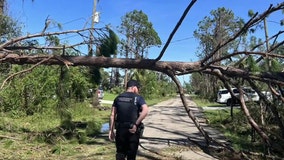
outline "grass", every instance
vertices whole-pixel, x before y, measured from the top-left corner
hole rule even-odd
[[[210,102],[210,101],[206,99],[200,98],[199,97],[195,95],[192,95],[190,96],[193,101],[198,105],[196,106],[203,107],[222,107],[226,106],[224,104],[220,104],[215,102]]]
[[[115,147],[114,143],[109,141],[107,135],[103,134],[92,136],[87,136],[84,142],[80,143],[77,138],[73,138],[68,140],[63,137],[57,137],[57,143],[53,144],[48,144],[35,138],[40,135],[45,131],[56,128],[60,125],[60,118],[55,112],[55,110],[48,110],[41,114],[36,114],[32,116],[24,117],[12,118],[8,115],[2,113],[0,121],[0,156],[4,159],[23,159],[21,160],[30,159],[87,159],[103,159],[114,160]],[[216,110],[204,111],[205,115],[209,121],[209,124],[224,133],[227,138],[232,142],[234,148],[238,150],[246,149],[247,150],[258,148],[258,151],[262,149],[259,143],[251,143],[250,138],[250,128],[247,124],[245,119],[239,110],[235,109],[234,112],[234,120],[231,120],[229,106],[228,109],[222,110]],[[91,107],[89,102],[78,104],[73,104],[69,111],[72,115],[74,121],[84,122],[93,121],[99,121],[99,123],[106,123],[109,119],[110,109],[102,110]],[[192,97],[193,101],[200,107],[225,106],[200,99],[197,97]],[[146,100],[147,104],[150,106],[169,98],[168,96],[164,98]],[[110,94],[105,92],[104,100],[112,100],[118,95]],[[84,131],[81,128],[78,132]]]
[[[147,99],[145,100],[148,106],[154,105],[160,102],[168,99],[172,97],[170,96],[166,97],[163,97],[151,99]],[[117,94],[113,94],[108,92],[104,92],[104,98],[102,99],[107,100],[113,101],[116,97],[117,96],[119,95]],[[108,105],[104,104],[104,105],[109,106],[110,106],[112,105]]]
[[[55,109],[49,109],[32,116],[18,117],[11,117],[10,114],[0,113],[1,117],[0,122],[0,155],[1,159],[13,160],[16,159],[26,160],[33,159],[43,159],[48,160],[67,159],[69,160],[82,159],[86,160],[91,159],[103,159],[114,160],[115,147],[114,143],[108,140],[108,136],[104,133],[98,135],[88,136],[84,139],[76,137],[72,137],[71,139],[67,139],[63,136],[55,136],[52,131],[56,131],[61,124],[60,118]],[[81,103],[74,103],[69,107],[68,111],[72,116],[72,121],[85,123],[92,122],[97,122],[100,124],[107,123],[109,119],[110,109],[111,106],[104,106],[104,109],[90,107],[90,102],[88,101]],[[76,128],[77,136],[83,136],[87,134],[87,128]],[[107,100],[113,100],[117,95],[105,92],[104,99]],[[167,98],[147,100],[148,105],[153,105]],[[52,138],[57,142],[53,144],[46,143],[45,140],[47,137]]]
[[[191,97],[195,103],[200,107],[225,107],[225,108],[217,110],[205,110],[204,113],[206,118],[208,119],[209,125],[215,128],[223,133],[231,143],[234,149],[238,151],[242,150],[262,152],[263,150],[263,146],[261,146],[259,141],[253,142],[251,140],[251,127],[248,123],[245,116],[244,115],[240,109],[234,108],[233,113],[233,117],[231,117],[230,109],[232,108],[228,107],[227,107],[223,104],[219,104],[214,102],[210,102],[207,100],[201,99],[195,96]],[[259,137],[256,139],[260,140]]]
[[[107,100],[112,100],[110,101],[114,100],[117,95],[118,94],[114,94],[106,91],[104,93],[104,98],[102,99]]]
[[[233,120],[231,116],[229,110],[222,110],[206,111],[204,112],[206,116],[209,120],[211,126],[218,129],[220,131],[231,141],[234,148],[234,149],[239,150],[254,150],[257,148],[259,152],[261,150],[261,146],[257,143],[252,143],[251,138],[251,128],[249,124],[247,124],[246,119],[243,114],[239,109],[235,109],[234,114],[234,116]]]
[[[12,118],[7,114],[2,113],[0,121],[0,158],[9,160],[18,159],[24,160],[35,159],[84,159],[92,159],[95,157],[99,159],[113,159],[115,151],[114,143],[110,142],[107,136],[100,135],[94,136],[87,136],[84,143],[80,143],[76,137],[69,139],[64,138],[64,136],[59,136],[55,137],[56,143],[52,144],[46,143],[43,140],[49,137],[56,136],[51,132],[46,131],[53,131],[60,126],[60,119],[53,109],[40,114],[36,114],[32,116]],[[101,110],[90,107],[90,104],[86,102],[81,104],[74,104],[69,109],[69,113],[71,113],[73,118],[72,121],[83,122],[95,121],[100,123],[108,121],[109,114],[109,110]],[[84,131],[84,129],[76,129],[78,133]],[[39,139],[40,136],[43,139]]]

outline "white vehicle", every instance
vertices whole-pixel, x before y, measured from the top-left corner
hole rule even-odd
[[[273,96],[272,96],[271,92],[267,91],[262,91],[262,95],[263,93],[267,98],[267,100],[272,101],[273,100]]]
[[[216,100],[217,103],[226,104],[228,99],[232,97],[231,96],[228,90],[226,89],[220,89],[217,94],[217,102]]]
[[[226,89],[220,89],[217,94],[217,98],[216,102],[218,103],[225,104],[228,106],[230,106],[232,104],[234,105],[239,103],[237,99],[232,98],[230,92]],[[244,94],[244,100],[247,101],[252,101],[256,102],[259,101],[259,97],[257,93],[252,89],[248,87],[245,87],[241,89],[243,89],[245,93]],[[232,88],[232,92],[238,97],[239,96],[239,92],[237,88]]]

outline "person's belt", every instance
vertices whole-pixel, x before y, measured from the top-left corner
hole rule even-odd
[[[132,122],[116,122],[117,129],[118,128],[132,128],[133,124]]]

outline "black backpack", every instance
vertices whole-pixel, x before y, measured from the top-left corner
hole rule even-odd
[[[135,124],[136,121],[139,115],[139,113],[141,110],[140,106],[137,105],[137,100],[138,96],[134,93],[128,93],[130,92],[123,94],[119,95],[116,99],[116,105],[117,113],[116,122],[121,124],[125,123],[126,124]]]

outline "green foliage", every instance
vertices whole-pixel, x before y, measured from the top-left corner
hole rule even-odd
[[[11,140],[7,140],[4,145],[5,148],[9,148],[13,145],[14,141]]]
[[[41,113],[37,113],[31,116],[25,116],[14,118],[7,114],[2,113],[0,123],[0,127],[1,131],[9,132],[14,133],[23,133],[27,134],[27,139],[32,140],[36,140],[39,142],[46,142],[52,144],[58,144],[67,140],[76,140],[80,143],[84,143],[90,137],[100,134],[101,124],[107,120],[108,120],[109,112],[111,111],[98,111],[90,107],[89,103],[77,103],[68,110],[72,115],[75,119],[72,121],[67,119],[63,120],[57,115],[53,109],[46,110]],[[94,115],[96,117],[94,120]]]
[[[20,127],[13,124],[14,123],[9,120],[11,119],[3,116],[2,117],[0,120],[0,130],[5,131],[12,132],[16,132],[18,131]]]
[[[115,33],[114,31],[109,28],[107,28],[109,32],[109,35],[100,39],[101,43],[97,48],[96,55],[99,56],[110,57],[112,55],[116,55],[117,53],[117,46],[119,42],[119,38],[118,37]]]
[[[87,142],[87,137],[86,132],[78,132],[77,138],[79,143],[79,144],[83,144]]]
[[[115,32],[108,27],[107,28],[109,35],[104,37],[100,38],[100,43],[97,47],[96,52],[96,56],[100,56],[109,57],[112,55],[116,55],[117,53],[117,46],[119,42],[119,39]],[[107,73],[104,72],[103,69],[96,67],[93,66],[89,67],[89,75],[86,76],[89,77],[90,77],[90,82],[96,84],[92,86],[93,89],[97,89],[97,85],[104,85],[102,86],[106,88],[108,83],[106,75]]]
[[[185,81],[184,86],[185,90],[186,88],[187,93],[192,93],[193,92],[193,88],[191,84],[190,83],[186,83]]]
[[[100,132],[100,130],[102,126],[102,122],[99,121],[94,119],[95,120],[92,120],[87,122],[86,135],[89,136],[93,137],[98,135]]]
[[[202,84],[203,83],[205,82],[201,81],[202,75],[197,73],[193,73],[190,80],[190,83],[192,87],[192,91],[196,94],[199,94],[201,90]]]
[[[17,21],[16,21],[5,15],[1,14],[0,15],[0,44],[5,42],[11,38],[13,38],[19,36],[21,32],[21,30],[20,26]]]
[[[53,154],[57,154],[60,155],[62,150],[63,150],[61,145],[57,145],[53,147],[51,151]]]
[[[103,88],[101,89],[106,90],[110,88],[110,78],[109,74],[106,70],[102,69],[100,71],[101,78],[100,83],[98,87],[99,88]]]
[[[192,95],[189,97],[191,97],[193,101],[197,104],[197,106],[201,107],[205,107],[209,106],[210,108],[210,106],[215,107],[220,107],[224,105],[214,102],[214,103],[210,101],[206,98],[201,97],[198,95]]]
[[[259,143],[251,143],[251,138],[252,130],[245,117],[244,116],[243,112],[237,109],[234,109],[234,118],[232,121],[230,116],[230,112],[229,108],[224,110],[211,110],[205,111],[206,118],[207,118],[211,126],[213,126],[224,133],[227,138],[234,142],[233,147],[237,150],[252,150],[256,151],[257,149],[261,148],[262,145]],[[260,151],[262,150],[257,150]]]
[[[227,109],[217,110],[207,110],[204,112],[209,124],[225,134],[225,135],[232,143],[233,147],[237,150],[242,150],[256,152],[266,152],[266,148],[263,146],[261,138],[251,126],[248,121],[245,115],[241,109],[234,108],[234,114],[232,119],[230,111],[228,107]],[[265,125],[260,125],[262,124],[261,119],[261,111],[259,105],[260,104],[252,103],[247,106],[249,110],[250,114],[257,124],[266,132],[270,139],[273,144],[278,146],[278,150],[283,150],[284,146],[283,145],[283,140],[278,136],[281,132],[279,127],[276,127],[277,124],[270,111],[266,110],[264,116]],[[279,106],[279,114],[283,116],[283,106]],[[282,156],[282,153],[277,153],[277,151],[273,151],[273,154],[277,154]],[[209,107],[215,104],[207,104]],[[194,100],[196,103],[195,99]]]
[[[60,68],[55,66],[37,66],[32,72],[19,75],[10,80],[8,84],[0,93],[1,100],[0,101],[0,110],[4,112],[25,113],[24,115],[31,115],[35,113],[41,112],[47,108],[55,108],[57,100],[71,99],[77,101],[83,101],[86,99],[88,90],[93,85],[85,77],[86,70],[82,67],[73,67],[69,69],[64,73],[66,77],[63,82],[59,85],[59,74]],[[13,73],[21,71],[30,67],[30,65],[25,65],[21,66],[13,65],[12,69]],[[61,101],[62,105],[68,103],[68,101]]]
[[[212,49],[215,49],[219,44],[233,36],[243,25],[244,24],[244,20],[238,17],[235,17],[234,13],[230,10],[227,9],[223,7],[222,7],[215,10],[210,11],[210,16],[206,16],[203,20],[198,23],[198,29],[194,31],[194,37],[195,37],[200,40],[200,54],[198,55],[200,58],[204,58],[204,57],[212,52]],[[220,52],[216,53],[214,57],[212,57],[212,60],[220,58],[223,55],[227,55],[232,50],[236,50],[240,42],[236,40],[227,45],[225,46],[227,47],[220,48]]]
[[[10,71],[12,67],[11,68],[12,65],[8,63],[0,63],[0,77],[3,77],[1,78],[0,79],[1,81],[2,79],[2,78],[6,76]]]
[[[19,79],[16,77],[10,82],[0,94],[2,98],[1,105],[1,111],[7,112],[12,111],[17,111],[15,110],[26,112],[27,115],[33,114],[35,112],[41,112],[50,102],[50,100],[54,94],[55,85],[58,81],[52,75],[54,74],[54,70],[50,70],[47,68],[42,66],[35,69],[32,74],[26,74]],[[24,69],[29,67],[29,65],[19,66],[14,65],[12,71],[17,72]]]
[[[56,132],[59,132],[59,135],[63,135],[66,139],[70,140],[75,137],[77,136],[77,132],[75,123],[72,121],[70,120],[72,119],[65,119],[64,121],[63,119],[59,128],[61,129]]]
[[[283,68],[283,64],[282,64],[276,59],[271,59],[271,69],[270,70],[274,72],[282,72]]]
[[[56,36],[50,35],[46,37],[45,38],[45,39],[48,44],[48,46],[59,46],[60,44],[60,39]]]
[[[88,77],[90,77],[90,82],[93,82],[95,84],[100,84],[102,76],[101,78],[101,75],[100,68],[92,66],[90,67],[89,68],[89,73]]]
[[[119,28],[119,31],[124,35],[126,35],[127,40],[121,40],[123,49],[125,53],[127,59],[129,55],[134,55],[134,58],[147,58],[147,48],[154,46],[161,45],[161,41],[157,33],[154,29],[152,23],[148,21],[148,18],[146,14],[141,11],[134,10],[134,11],[128,13],[124,16],[122,18],[122,22]]]
[[[210,13],[210,16],[206,16],[203,20],[198,23],[198,29],[194,31],[194,37],[200,40],[199,49],[197,56],[201,59],[206,59],[205,64],[215,61],[213,65],[225,65],[231,63],[232,59],[223,59],[222,61],[218,61],[218,59],[229,54],[233,51],[237,51],[241,46],[246,46],[245,39],[245,34],[240,36],[241,37],[229,43],[221,48],[219,48],[218,52],[214,53],[214,56],[211,55],[214,50],[224,42],[232,37],[242,28],[244,24],[244,20],[240,18],[235,16],[233,12],[223,7],[221,7],[216,10],[212,10]],[[205,74],[201,74],[195,73],[197,74],[192,74],[191,78],[192,82],[193,90],[201,96],[206,97],[212,101],[216,100],[216,93],[219,88],[219,82],[218,78],[212,75]],[[235,58],[241,58],[240,56]]]
[[[132,76],[132,78],[137,80],[139,81],[141,86],[140,90],[140,94],[144,96],[144,98],[148,99],[153,98],[164,97],[176,93],[176,88],[173,82],[169,82],[171,81],[169,79],[164,77],[165,76],[161,74],[153,71],[145,70],[135,70]]]
[[[125,90],[124,87],[114,86],[116,87],[111,88],[110,92],[113,94],[117,94],[121,93]]]
[[[119,30],[122,34],[126,36],[126,40],[122,39],[121,42],[121,46],[122,54],[124,54],[126,58],[131,58],[140,59],[147,58],[147,49],[152,46],[157,46],[161,45],[161,41],[158,35],[154,29],[152,23],[148,19],[147,15],[146,15],[141,11],[134,10],[134,11],[128,13],[122,17],[122,22],[119,28]],[[130,75],[128,79],[135,79],[139,81],[142,86],[140,90],[140,94],[147,98],[153,98],[166,96],[176,92],[176,90],[168,79],[161,79],[162,76],[156,72],[144,70],[130,70]],[[116,93],[120,91],[120,89],[116,87],[116,88],[112,89]]]
[[[256,72],[260,71],[260,69],[255,60],[253,57],[254,56],[249,55],[247,59],[246,60],[247,65],[248,63],[248,67],[247,68],[252,72]]]
[[[283,67],[283,66],[282,62],[276,59],[266,58],[264,58],[264,61],[259,65],[261,69],[261,71],[268,71],[277,72],[281,72]]]
[[[255,14],[253,10],[249,10],[248,12],[248,16],[251,17]]]
[[[68,157],[68,159],[76,159],[86,154],[86,152],[91,153],[95,153],[95,158],[104,157],[101,159],[113,159],[113,154],[115,151],[114,143],[111,142],[104,137],[97,136],[100,131],[99,123],[100,124],[108,122],[109,118],[110,110],[99,110],[90,106],[89,102],[77,103],[73,102],[70,106],[68,110],[71,114],[73,120],[63,124],[60,117],[55,113],[54,106],[46,108],[40,113],[36,113],[30,116],[23,116],[16,118],[11,117],[7,114],[2,112],[0,114],[1,117],[0,122],[0,134],[14,139],[10,139],[2,138],[0,145],[2,158],[9,159],[33,159],[44,159],[47,157],[54,159],[61,159],[64,157]],[[161,98],[150,101],[146,100],[149,105],[154,104],[161,101],[164,98]],[[68,129],[73,132],[72,138],[69,140],[65,137]],[[16,152],[18,153],[16,155],[10,154]],[[88,132],[91,136],[87,136]],[[76,128],[74,130],[74,123]],[[72,127],[68,127],[69,124]],[[93,135],[97,137],[95,139]]]

